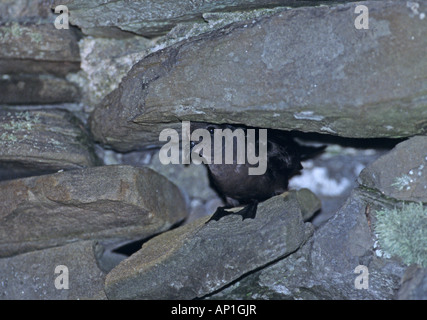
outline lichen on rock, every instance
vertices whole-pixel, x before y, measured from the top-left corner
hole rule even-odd
[[[427,268],[427,210],[422,203],[411,203],[403,203],[401,208],[385,209],[376,211],[376,216],[377,220],[375,229],[381,248],[390,254],[400,257],[407,264],[418,264]]]

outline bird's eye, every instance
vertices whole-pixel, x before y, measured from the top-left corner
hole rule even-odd
[[[207,130],[211,133],[209,134],[214,134],[214,132],[215,128],[213,127],[207,127]]]

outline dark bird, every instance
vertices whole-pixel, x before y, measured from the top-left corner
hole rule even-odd
[[[214,164],[214,150],[216,147],[212,142],[211,163],[206,165],[208,169],[209,178],[213,187],[223,199],[226,203],[226,207],[219,207],[210,220],[218,220],[223,216],[231,213],[224,209],[241,205],[247,205],[241,211],[237,212],[243,219],[255,217],[258,202],[261,202],[271,197],[287,191],[289,179],[296,174],[302,169],[301,161],[322,151],[325,147],[313,147],[303,146],[295,142],[290,134],[283,131],[271,129],[267,129],[266,163],[266,169],[263,175],[249,175],[249,168],[257,167],[247,161],[243,164],[238,164],[234,155],[232,164],[225,164],[223,160],[221,164]],[[249,127],[231,125],[227,124],[219,125],[200,123],[191,123],[191,132],[200,128],[207,129],[211,136],[211,141],[214,141],[215,129],[229,129],[233,131],[237,129],[242,129],[246,138]],[[255,130],[257,134],[255,138],[255,146],[259,146],[259,131]],[[225,142],[218,147],[222,147],[223,155],[225,154]],[[193,148],[199,143],[195,141],[191,141],[191,147]],[[234,140],[233,147],[234,154],[236,152],[236,140]],[[261,150],[258,149],[258,156]]]

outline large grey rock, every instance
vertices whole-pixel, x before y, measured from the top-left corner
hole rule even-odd
[[[385,254],[400,257],[405,264],[417,264],[427,267],[427,218],[427,172],[425,168],[427,164],[427,136],[417,136],[400,143],[390,152],[377,160],[371,165],[362,171],[359,177],[359,182],[364,189],[376,198],[382,199],[384,203],[376,210],[375,219],[375,234],[378,240],[378,246]]]
[[[80,64],[79,48],[77,44],[77,35],[73,29],[65,29],[57,30],[53,24],[26,24],[15,22],[6,23],[0,26],[0,74],[24,73],[29,74],[35,74],[46,73],[60,75],[64,75],[72,71],[78,71]]]
[[[305,300],[320,299],[392,299],[399,288],[401,276],[406,268],[397,261],[378,257],[374,251],[375,240],[365,213],[367,203],[369,203],[363,194],[356,190],[346,202],[336,215],[318,229],[307,243],[295,253],[268,266],[240,280],[231,286],[210,297],[214,299],[301,299]],[[368,287],[359,289],[355,286],[356,278],[362,274],[355,269],[360,265],[367,267],[368,275]]]
[[[419,201],[427,203],[427,136],[416,136],[399,144],[390,152],[377,160],[371,165],[362,171],[358,179],[359,183],[365,187],[377,190],[386,196],[399,200]]]
[[[94,152],[93,143],[83,125],[70,111],[58,109],[26,108],[17,107],[15,108],[0,108],[0,179],[11,179],[36,174],[88,167],[99,164]]]
[[[97,295],[103,289],[105,277],[105,273],[100,270],[97,265],[96,253],[98,245],[93,241],[83,241],[55,248],[51,248],[23,254],[12,257],[0,259],[0,300],[64,300],[92,298]],[[66,285],[68,279],[68,289],[63,288],[62,285]]]
[[[203,14],[203,21],[195,22],[180,23],[164,36],[150,39],[135,35],[117,38],[89,37],[85,37],[79,41],[81,60],[81,70],[75,74],[68,75],[67,79],[78,84],[83,94],[83,101],[91,106],[93,111],[94,106],[100,103],[105,96],[118,87],[120,82],[133,65],[149,54],[164,48],[178,42],[225,26],[233,22],[253,19],[273,14],[287,9],[282,7],[267,9],[260,9],[232,12],[216,12]]]
[[[204,296],[219,289],[247,273],[294,252],[306,241],[313,231],[311,224],[303,222],[300,208],[301,198],[295,190],[272,198],[259,205],[255,219],[243,219],[238,215],[228,215],[217,221],[211,221],[206,224],[207,216],[192,223],[162,234],[145,243],[140,250],[122,262],[107,275],[105,290],[108,299],[191,299]],[[319,208],[310,208],[315,211]]]
[[[0,92],[3,92],[0,96],[0,104],[42,104],[68,102],[78,101],[79,96],[79,91],[76,86],[63,78],[45,75],[38,76],[32,75],[3,75],[0,79]]]
[[[426,240],[425,217],[420,213],[403,211],[394,216],[395,221],[390,221],[388,230],[379,232],[378,225],[380,218],[379,213],[390,215],[392,210],[403,207],[404,202],[423,202],[425,207],[425,192],[421,192],[425,184],[426,138],[419,136],[400,143],[395,148],[366,167],[359,176],[359,183],[345,203],[332,218],[317,229],[311,239],[295,253],[240,280],[236,283],[212,296],[213,299],[239,299],[243,298],[266,299],[425,299],[427,295],[425,288],[425,269],[408,266],[405,258],[415,256],[420,261],[426,261],[425,238]],[[358,289],[355,284],[356,278],[361,275],[354,270],[360,265],[366,267],[368,278],[367,289]],[[385,237],[392,240],[393,253],[387,251],[383,245]],[[408,179],[400,179],[404,175],[408,175]]]
[[[220,123],[243,123],[251,126],[325,133],[357,138],[380,137],[401,137],[424,133],[426,112],[425,95],[427,83],[421,80],[427,70],[426,59],[421,59],[427,46],[426,33],[427,27],[422,18],[426,8],[426,2],[420,2],[417,10],[408,7],[406,1],[373,1],[364,3],[369,9],[369,30],[357,30],[354,24],[356,3],[326,7],[308,7],[284,11],[270,17],[232,24],[227,27],[183,41],[148,56],[134,66],[116,90],[111,93],[93,113],[91,124],[94,135],[101,142],[122,151],[159,144],[159,132],[165,128],[180,128],[180,120]]]
[[[427,300],[427,269],[414,265],[407,269],[402,279],[402,284],[396,296],[396,299],[403,300]]]
[[[130,166],[103,166],[34,177],[0,182],[0,257],[9,256],[24,252],[60,245],[81,239],[113,239],[128,240],[145,238],[165,230],[186,217],[186,204],[178,188],[162,176],[147,168],[134,168]]]
[[[261,0],[169,0],[164,1],[146,0],[130,1],[94,0],[90,1],[74,0],[55,0],[52,7],[60,4],[65,5],[70,9],[70,20],[71,24],[79,26],[85,34],[96,36],[121,37],[127,34],[137,34],[145,36],[152,36],[164,34],[178,23],[182,22],[197,21],[202,21],[202,13],[216,11],[231,11],[241,9],[246,9],[268,7],[281,5],[312,4],[316,4],[329,1]]]
[[[117,88],[120,82],[133,65],[149,54],[164,48],[178,42],[225,26],[233,22],[246,20],[250,20],[264,16],[271,15],[279,11],[286,10],[282,7],[267,9],[260,9],[232,12],[216,12],[203,14],[203,21],[197,22],[180,23],[164,36],[152,39],[148,39],[140,36],[130,36],[118,38],[86,37],[79,41],[81,60],[81,69],[78,73],[68,75],[66,78],[78,84],[83,94],[83,100],[87,103],[92,106],[99,104],[104,97],[112,91]]]

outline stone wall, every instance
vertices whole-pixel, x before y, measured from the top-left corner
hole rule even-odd
[[[185,0],[91,1],[0,0],[0,299],[426,299],[427,235],[427,37],[427,5],[424,1],[230,0],[213,1]],[[206,168],[201,165],[164,165],[159,161],[160,133],[165,128],[180,130],[182,121],[217,124],[233,124],[288,131],[303,145],[326,145],[324,153],[303,162],[303,171],[290,180],[290,189],[259,204],[254,220],[231,213],[217,221],[208,219],[224,202],[211,186]],[[53,12],[58,5],[66,5],[69,28],[57,29],[55,23],[62,12]],[[361,21],[360,5],[369,10]],[[65,275],[71,288],[63,290]]]

